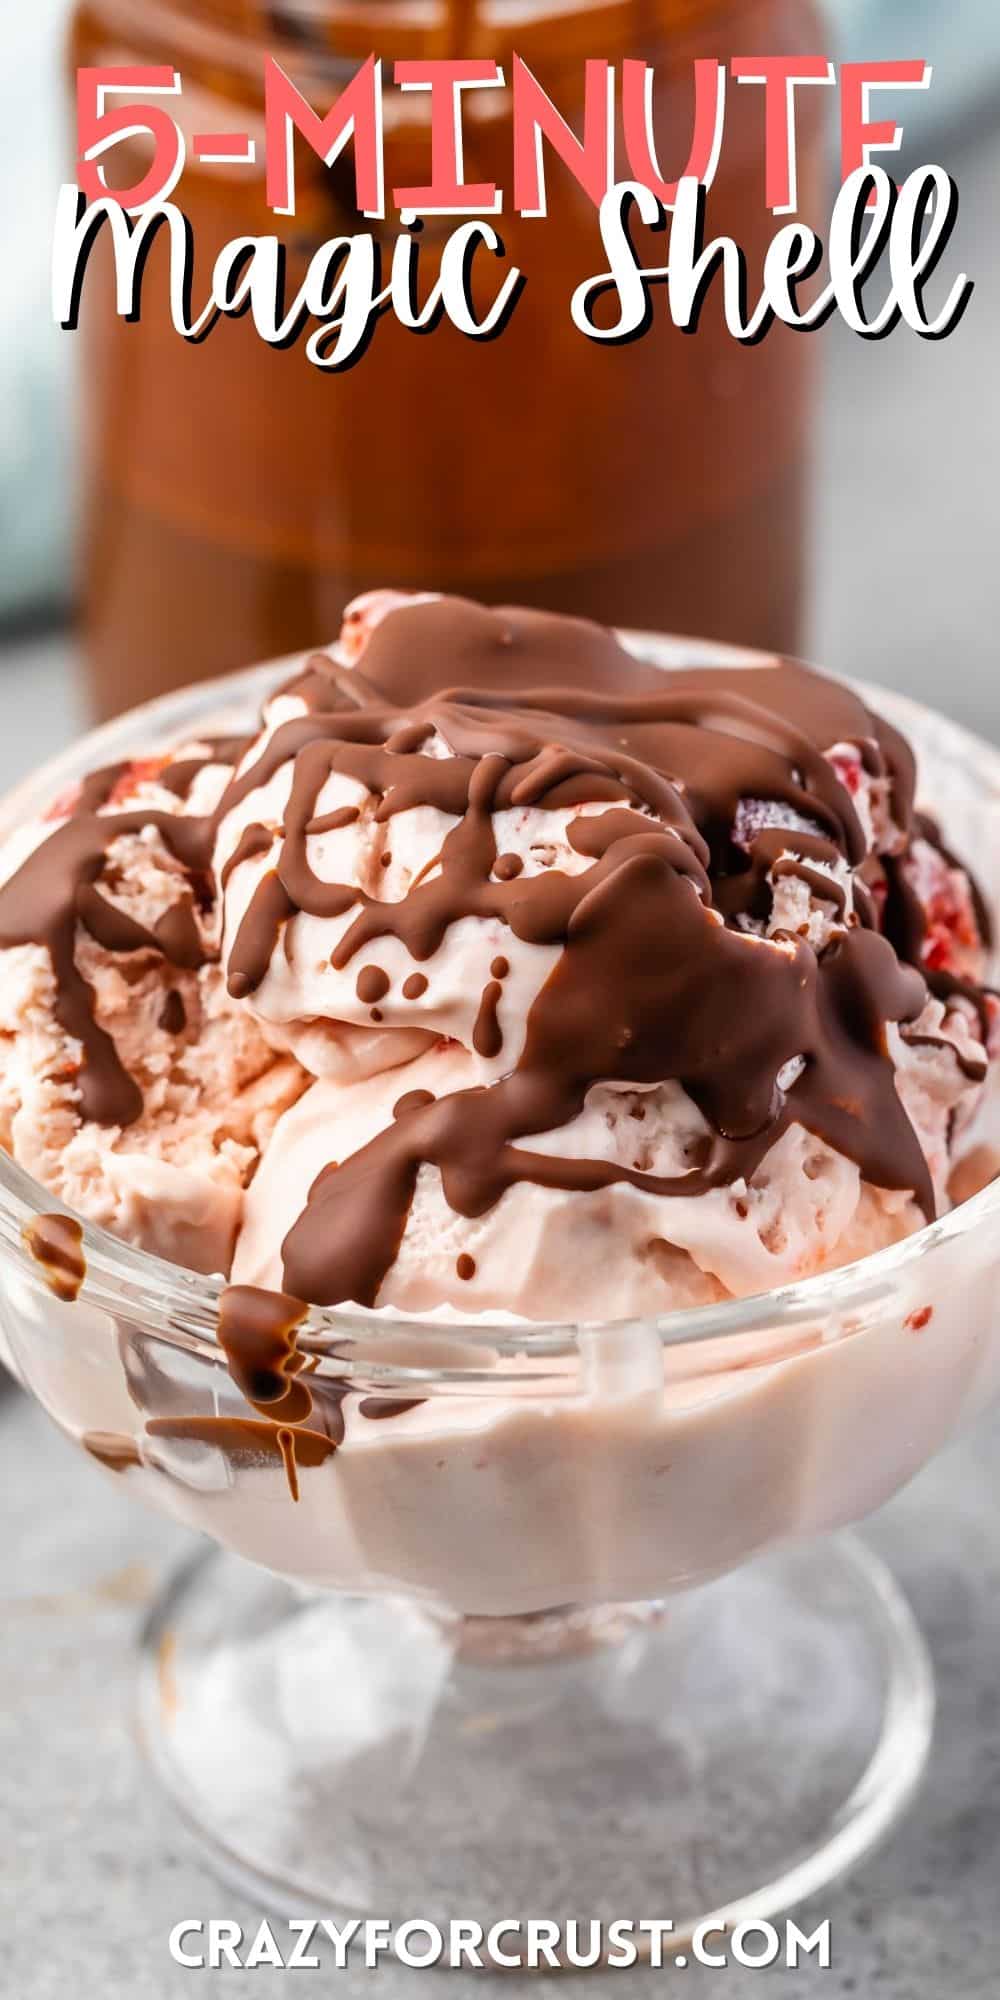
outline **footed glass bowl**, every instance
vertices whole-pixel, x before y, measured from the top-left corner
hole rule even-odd
[[[289,1474],[287,1437],[246,1408],[216,1337],[220,1285],[84,1229],[85,1280],[74,1303],[57,1299],[24,1244],[25,1227],[58,1204],[6,1158],[0,1158],[0,1351],[55,1421],[126,1487],[207,1536],[226,1553],[199,1553],[170,1586],[148,1625],[141,1682],[142,1733],[170,1795],[213,1862],[279,1912],[447,1920],[669,1915],[677,1948],[699,1922],[769,1917],[828,1884],[886,1832],[918,1781],[930,1740],[934,1691],[925,1651],[908,1609],[881,1565],[839,1530],[887,1500],[1000,1386],[1000,1181],[904,1242],[851,1267],[745,1301],[610,1326],[443,1324],[316,1309],[300,1334],[317,1408],[344,1390],[345,1441],[299,1454]],[[2,837],[89,768],[246,722],[279,671],[272,666],[166,698],[100,730],[21,787],[0,813]],[[874,699],[911,736],[922,765],[921,800],[943,812],[951,843],[976,866],[993,907],[1000,903],[1000,754],[897,695]],[[730,659],[728,649],[636,635],[629,642],[662,665]]]

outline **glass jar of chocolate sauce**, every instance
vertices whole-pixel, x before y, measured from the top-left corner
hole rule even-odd
[[[269,349],[247,319],[222,322],[199,346],[174,333],[167,306],[165,245],[150,255],[140,324],[116,319],[107,244],[100,243],[83,291],[79,367],[84,466],[82,604],[93,709],[104,716],[181,683],[331,638],[350,596],[377,585],[434,588],[795,650],[801,609],[814,342],[777,326],[757,348],[743,349],[725,331],[720,304],[710,298],[694,337],[671,326],[661,289],[651,331],[628,346],[600,346],[575,330],[568,309],[574,287],[606,266],[594,206],[561,162],[547,153],[548,220],[513,213],[510,101],[506,90],[465,94],[464,178],[497,183],[506,193],[498,230],[527,283],[502,337],[479,344],[446,325],[420,339],[386,314],[361,362],[343,375],[317,371],[303,348]],[[823,51],[823,23],[809,0],[606,0],[591,5],[455,0],[80,0],[69,55],[77,65],[170,63],[182,72],[184,94],[169,105],[189,134],[261,130],[264,56],[272,53],[316,109],[324,112],[369,51],[383,55],[393,107],[385,126],[386,188],[426,181],[429,167],[427,94],[391,90],[392,61],[427,54],[489,56],[509,68],[515,45],[570,124],[581,132],[586,57],[654,62],[656,135],[663,173],[681,173],[692,136],[694,58]],[[175,197],[192,221],[202,291],[221,246],[238,235],[283,234],[291,294],[318,244],[333,236],[373,228],[391,249],[400,221],[390,206],[384,225],[357,216],[350,150],[329,170],[303,145],[296,149],[297,216],[277,217],[266,206],[261,144],[256,167],[188,164]],[[729,84],[724,147],[707,219],[745,246],[752,285],[777,223],[764,204],[763,91]],[[823,91],[798,92],[799,207],[821,229]],[[457,220],[428,218],[422,239],[422,283],[432,282],[435,247]],[[124,187],[139,178],[126,143],[113,156]],[[656,234],[644,262],[662,263],[664,235]]]

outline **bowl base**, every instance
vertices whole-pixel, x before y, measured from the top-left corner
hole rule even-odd
[[[600,1919],[672,1919],[675,1951],[709,1918],[720,1927],[775,1916],[827,1886],[863,1857],[897,1819],[921,1775],[931,1739],[934,1688],[924,1643],[890,1575],[859,1541],[842,1537],[816,1546],[781,1550],[714,1584],[656,1605],[554,1611],[533,1619],[465,1620],[395,1597],[312,1596],[225,1555],[198,1556],[169,1585],[146,1627],[141,1688],[143,1735],[160,1778],[215,1870],[278,1916],[422,1918],[444,1928],[459,1916],[489,1926],[531,1913],[559,1921]]]

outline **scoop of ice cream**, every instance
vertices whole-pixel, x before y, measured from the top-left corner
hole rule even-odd
[[[84,788],[55,801],[45,820],[19,830],[0,855],[0,879],[8,882],[0,933],[0,1144],[68,1206],[139,1246],[197,1270],[227,1272],[242,1211],[243,1189],[278,1118],[305,1082],[291,1058],[278,1059],[250,1016],[230,1002],[216,959],[212,890],[181,843],[165,838],[161,827],[211,814],[232,772],[211,745],[194,746],[96,775]],[[87,830],[91,855],[77,880],[74,859]]]
[[[882,1245],[918,1225],[919,1214],[910,1196],[861,1192],[858,1167],[797,1127],[787,1131],[751,1180],[671,1200],[626,1180],[572,1190],[516,1181],[482,1214],[467,1216],[449,1204],[438,1168],[420,1164],[396,1254],[372,1303],[414,1313],[448,1307],[473,1314],[501,1307],[526,1318],[608,1319],[693,1306],[769,1288],[834,1263],[849,1231],[852,1255]],[[475,1088],[475,1065],[457,1045],[442,1043],[403,1070],[347,1085],[329,1078],[315,1083],[282,1119],[249,1192],[232,1275],[237,1281],[279,1290],[293,1277],[308,1290],[322,1283],[323,1255],[315,1273],[302,1262],[307,1231],[297,1229],[314,1183],[357,1159],[386,1130],[418,1115],[424,1093],[439,1098]],[[710,1138],[704,1118],[675,1083],[638,1091],[597,1084],[576,1119],[560,1131],[525,1136],[524,1146],[549,1161],[559,1157],[671,1179],[683,1175]]]
[[[185,1262],[225,1267],[235,1234],[237,1277],[324,1304],[607,1318],[754,1292],[858,1256],[915,1228],[945,1202],[956,1142],[982,1097],[996,1005],[982,985],[989,928],[969,876],[914,804],[914,763],[905,741],[851,689],[789,662],[751,655],[661,672],[585,621],[383,591],[350,607],[341,639],[267,699],[257,730],[244,744],[196,745],[93,779],[5,852],[0,941],[7,977],[0,1064],[5,1143],[71,1206]]]
[[[766,1289],[894,1241],[944,1203],[953,1145],[981,1096],[992,1002],[980,989],[987,937],[968,877],[913,811],[913,762],[905,742],[847,689],[784,661],[673,673],[652,683],[607,634],[588,637],[580,684],[558,686],[573,623],[381,592],[351,608],[341,646],[283,694],[245,760],[219,840],[229,986],[323,1078],[282,1122],[249,1201],[236,1270],[320,1301],[602,1317]],[[402,1067],[386,1079],[386,1054],[352,1076],[344,1052],[374,1024]]]
[[[855,1162],[792,1123],[750,1176],[694,1194],[663,1197],[654,1182],[680,1183],[713,1140],[707,1120],[677,1083],[663,1083],[640,1090],[595,1083],[575,1119],[558,1130],[525,1135],[516,1149],[539,1156],[541,1171],[560,1158],[580,1165],[581,1183],[572,1188],[515,1178],[483,1213],[464,1213],[449,1201],[438,1166],[419,1163],[396,1251],[369,1303],[417,1313],[448,1307],[472,1313],[501,1308],[529,1319],[582,1316],[595,1321],[688,1307],[771,1289],[879,1249],[918,1228],[924,1218],[912,1194],[865,1185]],[[329,1282],[330,1252],[309,1219],[311,1190],[320,1213],[324,1186],[336,1197],[336,1175],[373,1160],[373,1142],[441,1100],[458,1103],[471,1121],[478,1113],[476,1064],[455,1043],[443,1042],[404,1068],[347,1085],[331,1078],[314,1083],[280,1121],[248,1196],[233,1272],[237,1281],[313,1296]],[[916,1024],[918,1040],[895,1039],[896,1086],[934,1177],[936,1196],[944,1202],[954,1122],[978,1100],[981,1054],[962,1016],[946,1016],[939,1002],[930,1001]]]

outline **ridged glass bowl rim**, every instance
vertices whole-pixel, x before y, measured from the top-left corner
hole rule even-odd
[[[416,1383],[435,1379],[459,1387],[488,1380],[496,1355],[535,1364],[585,1352],[597,1333],[639,1331],[669,1349],[767,1332],[793,1338],[796,1329],[824,1321],[835,1331],[838,1322],[863,1323],[892,1301],[914,1268],[941,1246],[990,1231],[1000,1215],[1000,1178],[951,1212],[898,1243],[853,1264],[745,1298],[620,1322],[530,1322],[485,1316],[467,1320],[392,1313],[391,1317],[350,1308],[310,1309],[298,1336],[301,1348],[344,1369],[352,1344],[363,1346],[365,1374]],[[91,732],[37,770],[0,801],[0,837],[41,810],[86,771],[136,753],[159,741],[191,739],[210,728],[244,727],[248,713],[305,656],[297,655],[195,684],[142,705]],[[87,1271],[79,1300],[143,1326],[147,1332],[216,1364],[224,1360],[217,1338],[218,1307],[225,1280],[196,1274],[122,1242],[102,1228],[83,1222],[83,1245]],[[896,692],[864,682],[861,691],[901,726],[923,734],[932,725],[938,754],[944,762],[969,771],[1000,800],[1000,752],[957,723]],[[0,1246],[39,1287],[45,1283],[23,1240],[23,1229],[38,1215],[67,1209],[6,1154],[0,1151]],[[653,632],[622,630],[620,637],[635,652],[666,669],[685,664],[757,663],[772,657],[759,651]],[[378,1348],[412,1335],[435,1344],[434,1366],[409,1368],[390,1358],[378,1365]],[[470,1365],[469,1348],[488,1350],[489,1363],[483,1372]],[[441,1362],[443,1344],[455,1344],[458,1366]]]

